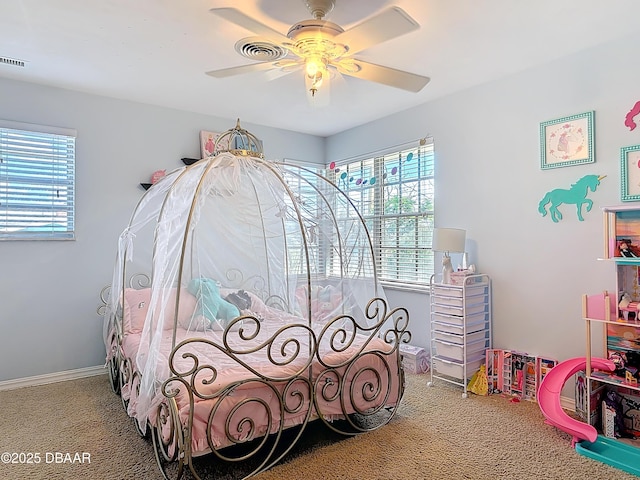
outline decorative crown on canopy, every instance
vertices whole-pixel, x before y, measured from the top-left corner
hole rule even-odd
[[[216,142],[215,149],[213,154],[214,156],[224,152],[229,152],[235,155],[251,157],[264,158],[262,143],[257,137],[249,132],[245,129],[241,128],[239,119],[238,119],[235,127],[220,134]]]

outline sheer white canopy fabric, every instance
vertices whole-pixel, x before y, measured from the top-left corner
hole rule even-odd
[[[227,327],[243,310],[242,299],[249,295],[260,298],[265,304],[294,316],[317,332],[326,321],[341,315],[349,316],[362,325],[371,325],[378,320],[366,318],[367,305],[374,297],[385,298],[376,277],[374,253],[364,221],[347,196],[325,178],[305,168],[227,153],[222,153],[170,173],[146,192],[138,204],[119,240],[110,298],[106,307],[104,334],[108,353],[115,326],[114,317],[120,313],[125,289],[148,287],[151,293],[136,360],[142,378],[135,414],[141,425],[145,425],[153,410],[162,399],[161,385],[170,376],[168,360],[159,345],[172,331],[174,344],[178,328],[181,337],[207,337]],[[236,307],[214,312],[206,305],[210,294]],[[197,302],[188,318],[182,313],[187,302]]]

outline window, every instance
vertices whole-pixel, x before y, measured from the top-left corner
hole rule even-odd
[[[74,238],[75,159],[75,131],[63,129],[0,121],[0,240],[65,240]]]
[[[352,200],[365,220],[374,245],[379,279],[386,284],[409,286],[428,284],[430,277],[434,270],[431,242],[433,230],[434,200],[434,152],[432,139],[424,139],[417,147],[372,156],[367,158],[330,166],[328,175]]]
[[[288,187],[296,198],[305,200],[298,204],[299,212],[307,228],[308,242],[304,243],[302,237],[298,235],[300,229],[297,217],[288,226],[293,230],[287,233],[287,252],[290,272],[306,273],[306,264],[305,251],[310,257],[310,263],[312,267],[323,268],[323,262],[325,246],[316,237],[313,225],[317,224],[322,210],[322,201],[319,195],[319,188],[318,176],[324,173],[324,166],[298,160],[284,159],[283,164],[293,167],[285,171],[285,177]],[[314,270],[311,273],[321,273]]]

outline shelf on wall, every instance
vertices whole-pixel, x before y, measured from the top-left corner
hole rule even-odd
[[[184,157],[181,160],[184,164],[188,166],[193,164],[199,161],[200,159]],[[146,190],[148,190],[152,185],[152,183],[140,183],[140,187],[141,186]]]

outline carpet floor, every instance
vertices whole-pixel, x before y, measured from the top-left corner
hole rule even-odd
[[[531,402],[513,403],[501,395],[461,397],[461,388],[439,381],[429,388],[426,375],[407,375],[407,387],[399,412],[388,425],[369,433],[349,438],[338,437],[320,425],[314,425],[300,446],[280,464],[254,478],[258,480],[309,479],[335,480],[486,479],[631,480],[637,477],[580,455],[570,447],[570,436],[544,423],[538,404]],[[92,377],[46,385],[0,392],[0,422],[2,462],[0,466],[0,478],[13,480],[64,479],[162,479],[155,460],[152,443],[136,434],[133,422],[126,414],[117,395],[112,392],[106,374]],[[233,478],[234,470],[230,469],[217,478]],[[8,464],[6,453],[13,453]]]

